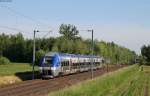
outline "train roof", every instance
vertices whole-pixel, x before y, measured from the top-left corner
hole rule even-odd
[[[76,57],[85,58],[89,58],[93,57],[96,58],[100,58],[102,56],[97,56],[87,55],[73,54],[64,53],[54,52],[49,52],[44,55],[46,56],[53,56],[57,55],[65,57]]]

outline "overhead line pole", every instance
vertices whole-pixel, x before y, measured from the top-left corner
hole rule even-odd
[[[91,53],[92,57],[91,62],[91,77],[93,80],[93,74],[94,76],[93,71],[93,61],[94,49],[94,44],[93,39],[94,35],[93,37],[94,30],[92,29],[93,30],[89,30],[87,31],[92,33],[92,37],[90,38],[92,38],[91,43]]]
[[[34,30],[33,39],[33,54],[32,67],[32,79],[34,80],[35,77],[34,72],[35,60],[35,48],[36,50],[35,42],[35,38],[36,32],[40,32],[38,30]]]
[[[35,72],[34,68],[35,64],[35,57],[36,47],[35,42],[36,44],[36,32],[42,32],[38,30],[34,30],[33,39],[33,53],[32,66],[32,78],[34,81],[35,77]],[[53,32],[51,30],[49,31],[41,31],[44,32]]]
[[[93,36],[93,32],[95,31],[91,30],[92,34],[92,57],[94,54],[94,49]],[[91,69],[92,78],[93,80],[93,56],[92,59],[92,63],[91,61],[92,65],[92,71]]]
[[[94,39],[93,41],[94,35],[94,30],[93,29],[89,30],[80,30],[83,31],[91,32],[91,40],[92,38],[91,43],[91,49],[90,47],[91,51],[92,58],[91,61],[91,77],[93,80],[94,74],[93,69],[93,65],[94,61],[93,63],[94,50]]]

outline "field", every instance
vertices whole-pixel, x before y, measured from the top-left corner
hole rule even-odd
[[[4,65],[0,65],[0,76],[5,76],[14,75],[18,73],[22,73],[21,72],[23,73],[24,72],[31,72],[32,70],[32,66],[30,64],[26,63],[11,63],[13,64]],[[38,68],[36,65],[35,68],[36,72],[38,69]]]
[[[4,65],[0,65],[0,86],[6,85],[14,83],[19,82],[33,78],[32,77],[32,66],[29,65],[31,64],[25,63],[11,63],[13,64]],[[38,70],[38,68],[36,65],[35,68],[36,74]]]
[[[148,88],[150,85],[150,67],[146,66],[139,67],[138,65],[132,65],[134,66],[127,67],[111,73],[103,75],[103,76],[96,78],[95,79],[86,81],[87,82],[80,83],[77,85],[71,86],[73,87],[66,88],[63,90],[58,91],[53,93],[50,93],[49,96],[148,96],[149,93],[150,95],[150,88]]]

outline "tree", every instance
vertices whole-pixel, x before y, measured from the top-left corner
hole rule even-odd
[[[35,64],[38,65],[40,60],[43,55],[44,57],[45,51],[43,50],[38,50],[36,53],[36,57]]]
[[[61,24],[59,31],[59,33],[63,35],[66,39],[71,40],[72,39],[76,39],[79,32],[75,26],[70,24],[66,25],[68,24]]]
[[[45,52],[54,51],[65,53],[80,54],[91,54],[91,39],[84,40],[82,37],[79,37],[77,36],[79,32],[75,26],[68,24],[69,25],[63,24],[62,24],[59,31],[62,36],[54,38],[53,37],[45,38],[37,38],[36,41],[36,63],[38,63],[40,58]],[[8,58],[10,61],[15,62],[26,62],[30,63],[32,62],[33,48],[33,40],[31,39],[25,39],[21,33],[13,35],[7,35],[3,33],[4,34],[0,34],[0,56],[2,56]],[[94,55],[97,55],[102,56],[111,61],[111,64],[116,64],[118,61],[118,64],[123,63],[125,64],[130,62],[131,61],[135,60],[135,56],[136,56],[135,52],[132,51],[122,46],[120,46],[116,44],[113,42],[109,42],[94,40]],[[144,49],[142,52],[143,54],[143,58],[149,60],[149,57],[148,57],[150,54],[146,51],[150,51],[150,50],[144,47]]]
[[[10,62],[8,58],[0,56],[0,65],[10,64]]]
[[[81,40],[76,40],[73,44],[73,53],[78,54],[87,54],[89,50],[89,49],[86,43]]]
[[[5,50],[9,47],[10,43],[11,43],[8,35],[5,35],[4,33],[0,35],[0,56],[3,56],[4,54],[4,50]]]
[[[141,53],[143,57],[146,61],[147,65],[150,65],[150,45],[146,46],[145,44],[141,49]]]
[[[3,54],[11,60],[9,61],[18,62],[23,62],[24,58],[25,58],[25,54],[23,53],[25,53],[24,48],[25,50],[25,43],[23,35],[20,33],[19,33],[15,35],[11,35],[9,38],[9,43],[10,43],[8,47],[5,49]]]

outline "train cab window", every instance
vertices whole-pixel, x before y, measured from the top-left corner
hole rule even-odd
[[[52,62],[52,57],[45,57],[45,60],[44,65],[47,67],[51,66]]]

